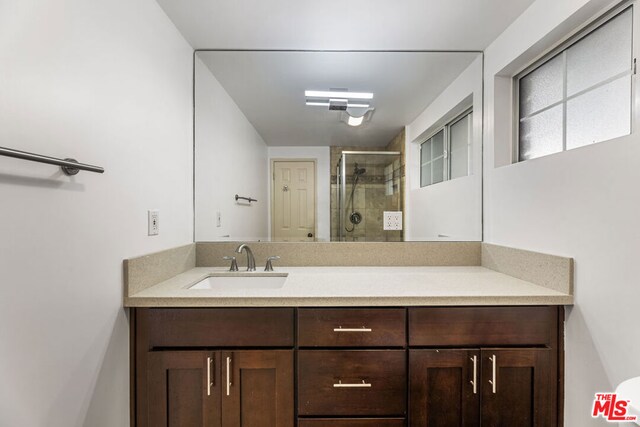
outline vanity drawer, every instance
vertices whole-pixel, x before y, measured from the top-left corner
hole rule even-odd
[[[388,418],[384,419],[380,418],[357,418],[353,419],[347,418],[325,418],[321,419],[299,419],[298,423],[298,427],[405,427],[405,420],[402,418]]]
[[[351,350],[345,351],[323,350],[299,350],[298,355],[298,414],[304,416],[312,415],[319,416],[404,416],[406,409],[407,382],[406,377],[406,350]]]
[[[137,321],[140,329],[148,331],[149,348],[160,347],[294,347],[294,310],[289,308],[175,308],[157,309],[140,309]]]
[[[556,339],[558,315],[558,307],[536,306],[525,306],[521,307],[445,307],[409,308],[409,346],[488,346],[525,345],[554,345]]]
[[[406,313],[404,309],[348,309],[298,309],[298,347],[403,347],[406,343]]]

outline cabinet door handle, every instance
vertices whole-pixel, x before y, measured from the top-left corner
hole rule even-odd
[[[497,380],[496,367],[497,359],[495,353],[494,355],[488,359],[492,362],[492,380],[489,380],[489,382],[492,386],[492,393],[495,394],[497,393]]]
[[[366,383],[363,379],[361,383],[347,383],[343,384],[340,379],[338,383],[334,383],[333,386],[335,388],[370,388],[372,387],[371,383]]]
[[[226,396],[230,396],[231,378],[231,372],[230,374],[231,368],[231,361],[232,361],[231,357],[226,357]]]
[[[477,357],[475,354],[472,359],[471,357],[470,359],[473,363],[473,380],[469,382],[472,384],[473,388],[473,394],[477,394]]]
[[[215,376],[212,376],[212,364],[215,358],[209,357],[207,359],[207,396],[211,396],[211,389],[213,385],[214,387]]]
[[[372,329],[364,326],[360,328],[344,328],[341,326],[337,327],[339,328],[334,328],[333,331],[336,332],[372,332]]]

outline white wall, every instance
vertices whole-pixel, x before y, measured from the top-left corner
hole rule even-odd
[[[576,305],[567,310],[566,345],[565,426],[572,427],[603,425],[604,421],[591,419],[590,413],[595,391],[613,391],[622,380],[640,375],[640,318],[638,314],[640,265],[637,258],[640,253],[640,202],[638,190],[640,179],[640,137],[638,133],[619,139],[512,165],[497,167],[508,162],[511,150],[509,107],[508,78],[537,55],[608,3],[597,0],[538,0],[487,49],[485,60],[485,198],[484,235],[487,242],[573,257],[576,261],[575,282]],[[636,125],[638,120],[640,92],[636,89]]]
[[[406,128],[406,148],[405,239],[409,241],[432,240],[444,240],[473,241],[482,240],[482,61],[480,56],[464,71],[410,124]],[[420,186],[420,144],[433,132],[470,106],[473,105],[473,141],[469,154],[469,175],[422,188]]]
[[[191,242],[191,49],[154,0],[34,0],[0,2],[0,145],[58,157],[69,157],[106,167],[105,175],[83,172],[72,178],[62,175],[57,167],[0,157],[0,379],[0,425],[26,427],[129,426],[129,368],[128,321],[122,305],[122,259]],[[160,236],[147,237],[147,209],[160,209]]]
[[[269,166],[273,159],[316,159],[316,179],[317,195],[316,204],[317,240],[322,241],[330,241],[330,178],[330,147],[306,147],[284,146],[280,147],[268,147]],[[271,211],[269,208],[269,235],[271,235]],[[269,185],[269,200],[271,200],[271,185]],[[271,172],[269,169],[267,179],[271,180]]]
[[[268,236],[269,185],[268,174],[267,145],[239,108],[202,61],[196,57],[196,189],[195,225],[197,241],[241,240],[265,240]],[[236,194],[257,199],[255,203],[236,202],[234,198]],[[217,227],[216,218],[217,211],[221,213],[221,227]]]

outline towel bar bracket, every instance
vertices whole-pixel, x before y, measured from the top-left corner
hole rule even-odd
[[[69,166],[62,165],[61,168],[64,174],[68,176],[72,176],[77,175],[80,171],[80,169]],[[68,162],[78,163],[78,161],[72,158],[65,158],[64,160]]]

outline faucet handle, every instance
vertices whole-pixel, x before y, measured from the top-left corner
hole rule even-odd
[[[229,272],[230,271],[239,271],[237,263],[236,258],[235,256],[226,256],[222,258],[225,260],[231,260],[231,264]]]
[[[280,256],[270,256],[267,258],[266,265],[264,271],[273,271],[272,261],[279,260],[280,258]]]

